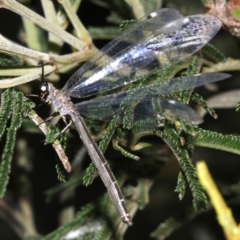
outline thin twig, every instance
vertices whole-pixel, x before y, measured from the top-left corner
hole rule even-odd
[[[54,34],[70,45],[79,50],[84,50],[89,48],[89,45],[85,46],[83,42],[78,39],[62,29],[59,26],[55,25],[48,21],[44,18],[33,11],[27,8],[21,4],[14,0],[1,0],[0,3],[0,7],[2,7],[10,10],[18,14],[23,17],[25,17],[29,19],[39,26],[47,31],[52,33]]]
[[[234,59],[228,58],[226,61],[218,63],[206,68],[207,67],[204,67],[202,72],[217,72],[222,71],[220,72],[231,71],[239,71],[240,67],[240,60],[238,59]]]
[[[131,7],[133,10],[134,14],[137,19],[139,19],[146,15],[145,10],[144,12],[144,7],[140,0],[125,0]]]
[[[65,152],[60,143],[59,140],[55,140],[53,144],[52,145],[59,157],[59,158],[67,172],[71,172],[71,164],[69,163],[68,158],[65,153]],[[42,132],[46,135],[48,134],[48,127],[42,118],[41,119],[33,109],[31,112],[27,113],[28,117],[37,125]]]
[[[85,45],[89,45],[89,48],[91,48],[92,42],[91,38],[88,32],[81,22],[75,11],[73,9],[71,3],[70,5],[70,1],[62,0],[58,0],[59,3],[62,4],[62,5],[68,16],[73,26],[76,31],[78,38],[82,40],[85,44]]]
[[[57,25],[61,27],[63,29],[58,20],[57,14],[54,6],[53,1],[40,0],[43,8],[44,14],[47,20],[55,25]],[[60,48],[63,44],[64,43],[63,40],[58,37],[50,32],[49,31],[48,38],[49,43]],[[54,51],[52,51],[55,53],[58,53]],[[57,48],[52,48],[55,49]]]
[[[42,71],[41,67],[38,68],[29,73],[19,77],[8,79],[4,79],[0,81],[0,89],[3,89],[12,87],[29,82],[36,79],[40,77],[42,73]],[[44,71],[46,75],[51,73],[55,71],[56,70],[56,66],[52,65],[45,65],[44,67]]]
[[[36,59],[38,61],[50,62],[51,61],[50,56],[49,54],[44,53],[27,48],[14,43],[7,39],[1,36],[0,37],[1,38],[0,45],[0,50],[1,52],[5,52],[10,54],[19,55]]]

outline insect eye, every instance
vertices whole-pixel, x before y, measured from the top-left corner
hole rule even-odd
[[[43,82],[40,88],[41,94],[45,94],[48,93],[49,89],[48,88],[48,84],[45,82]]]

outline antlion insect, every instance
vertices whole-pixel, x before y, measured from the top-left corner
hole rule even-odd
[[[159,96],[178,92],[200,86],[208,83],[222,80],[228,78],[230,75],[222,73],[217,73],[201,74],[176,78],[166,81],[155,83],[131,90],[94,99],[74,105],[69,97],[82,98],[94,95],[118,88],[139,80],[154,73],[158,72],[162,69],[177,63],[201,49],[218,31],[222,25],[220,20],[212,16],[206,15],[194,15],[186,17],[182,16],[179,12],[173,9],[162,9],[149,14],[131,26],[120,35],[109,43],[98,52],[76,72],[67,82],[64,87],[60,90],[55,89],[53,85],[49,83],[43,83],[42,91],[50,93],[46,98],[46,102],[52,103],[56,111],[63,116],[69,115],[76,126],[80,137],[85,145],[89,154],[103,181],[115,206],[123,221],[129,225],[132,225],[131,217],[127,210],[123,196],[116,180],[106,160],[91,136],[80,114],[102,120],[107,120],[115,114],[123,100],[139,100],[139,104],[142,104],[135,113],[141,116],[154,114],[150,111],[147,111],[153,98],[157,97],[161,107],[161,111],[157,114],[156,127],[162,124],[161,119],[165,110],[170,110],[173,114],[176,109],[176,117],[184,120],[192,124],[198,124],[203,120],[191,108],[179,102],[169,99],[159,98]],[[97,114],[93,114],[94,111],[104,111],[105,106],[112,107],[111,114],[98,118]]]

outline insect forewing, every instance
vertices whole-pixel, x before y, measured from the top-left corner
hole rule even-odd
[[[80,84],[84,85],[84,83],[91,75],[96,74],[103,68],[111,62],[113,58],[120,54],[124,49],[129,49],[138,42],[144,41],[146,35],[150,32],[154,33],[157,29],[159,30],[170,23],[178,19],[183,19],[179,23],[181,26],[184,16],[174,9],[167,8],[158,10],[149,14],[133,24],[116,38],[107,44],[98,52],[87,62],[75,72],[73,76],[71,76],[62,90],[68,92],[69,90],[76,91],[75,87]],[[181,27],[175,24],[172,28],[177,30]],[[81,94],[81,91],[78,93]]]
[[[165,10],[163,10],[149,14],[149,15],[135,24],[124,32],[118,37],[105,46],[102,51],[97,53],[72,76],[62,90],[68,95],[74,97],[84,97],[95,94],[99,92],[104,92],[130,83],[138,80],[150,74],[157,72],[161,69],[176,63],[182,60],[196,52],[208,42],[214,36],[221,26],[221,21],[213,16],[207,15],[195,15],[183,18],[177,11],[171,9]],[[171,12],[170,16],[176,15],[177,17],[170,19],[167,12]]]

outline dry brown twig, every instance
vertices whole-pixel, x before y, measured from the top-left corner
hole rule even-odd
[[[235,36],[240,37],[240,15],[239,11],[240,7],[240,0],[232,0],[228,1],[224,0],[216,0],[213,2],[209,2],[205,3],[205,7],[210,9],[208,13],[210,15],[212,15],[219,18],[223,23],[225,28],[229,30],[231,34]]]

